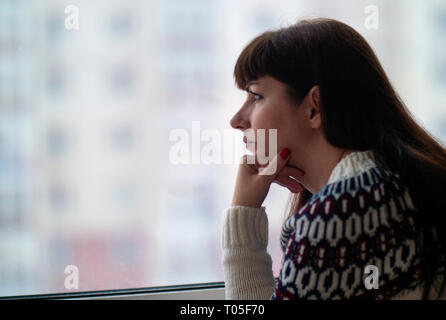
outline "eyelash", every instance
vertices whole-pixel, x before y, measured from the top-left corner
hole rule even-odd
[[[250,94],[251,94],[255,97],[255,101],[257,101],[261,99],[262,97],[260,95],[253,92],[249,90],[246,91]]]

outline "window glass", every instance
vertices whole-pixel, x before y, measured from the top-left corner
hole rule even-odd
[[[244,150],[241,133],[230,128],[229,121],[242,104],[246,94],[236,89],[232,73],[238,54],[253,37],[269,28],[285,26],[300,18],[326,16],[346,22],[364,35],[375,50],[394,86],[418,121],[437,137],[446,141],[446,41],[446,1],[384,0],[371,2],[360,0],[256,1],[216,0],[96,0],[92,1],[0,0],[0,296],[132,288],[223,281],[220,244],[221,213],[231,202],[238,161]],[[265,202],[270,222],[270,240],[268,249],[273,258],[274,275],[279,273],[281,258],[279,239],[288,192],[274,183]],[[378,25],[372,25],[368,19],[373,10],[378,10]],[[210,143],[216,148],[210,153]]]

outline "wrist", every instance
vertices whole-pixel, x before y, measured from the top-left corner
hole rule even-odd
[[[259,208],[243,206],[233,206],[226,209],[225,208],[223,221],[223,248],[244,248],[253,247],[265,249],[268,242],[268,220],[265,207],[263,206]]]
[[[260,208],[262,205],[262,203],[259,203],[250,201],[246,201],[235,199],[231,202],[232,207],[233,206],[240,206],[249,207]]]

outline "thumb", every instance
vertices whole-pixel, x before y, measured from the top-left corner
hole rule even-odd
[[[274,180],[280,171],[285,165],[289,158],[290,151],[288,148],[284,148],[280,153],[276,154],[276,155],[270,163],[266,167],[259,171],[259,175],[269,176],[268,177],[269,179]]]

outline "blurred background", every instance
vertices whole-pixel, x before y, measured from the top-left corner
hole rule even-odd
[[[231,201],[240,150],[244,149],[240,135],[230,128],[229,121],[244,101],[245,94],[235,88],[232,72],[238,54],[251,39],[267,29],[286,26],[302,18],[325,16],[341,20],[358,30],[372,45],[397,91],[420,124],[442,141],[446,138],[446,0],[396,0],[392,1],[274,0],[88,0],[83,1],[45,0],[0,0],[0,296],[131,288],[223,281],[220,244],[221,214]],[[225,163],[205,163],[173,164],[168,155],[175,142],[169,138],[172,130],[181,129],[189,134],[190,144],[207,145],[206,138],[192,142],[193,121],[199,121],[201,130],[214,129],[233,144],[221,150],[234,150],[233,160]],[[279,238],[288,192],[274,183],[265,202],[270,222],[270,240],[268,249],[274,261],[274,274],[278,274],[281,261]],[[79,271],[79,289],[65,289],[66,265],[76,265]],[[73,5],[79,9],[79,29],[67,29],[65,7]],[[379,9],[378,29],[369,29],[365,22],[370,13],[365,10],[370,4]]]

